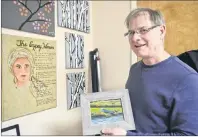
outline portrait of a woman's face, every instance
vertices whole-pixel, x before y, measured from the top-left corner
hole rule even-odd
[[[17,58],[14,63],[12,67],[14,76],[15,76],[16,80],[17,87],[18,85],[19,87],[22,86],[28,82],[30,78],[31,66],[31,65],[28,59],[24,57],[20,58]]]
[[[36,39],[29,37],[18,36],[5,34],[2,34],[2,86],[1,84],[2,90],[2,122],[10,120],[42,111],[53,108],[57,106],[57,91],[56,62],[56,40],[50,40]],[[41,50],[37,49],[39,48],[46,46]],[[45,59],[50,58],[49,61]]]

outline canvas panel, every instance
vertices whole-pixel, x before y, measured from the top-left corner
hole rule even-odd
[[[84,68],[84,37],[81,35],[70,33],[65,33],[65,44],[66,60],[66,69],[73,69]]]
[[[55,5],[53,0],[44,0],[46,1],[32,0],[3,0],[1,4],[2,4],[2,16],[1,14],[2,20],[2,27],[5,28],[11,29],[28,32],[44,35],[51,36],[55,37],[55,28],[54,19],[55,14],[54,7]]]
[[[70,73],[66,75],[67,81],[67,89],[66,87],[67,91],[67,109],[69,110],[80,106],[80,95],[85,92],[86,88],[85,90],[85,72],[78,72],[76,73]]]
[[[2,37],[2,120],[4,121],[23,116],[44,110],[56,107],[56,42],[49,40],[36,39],[25,37],[3,34]]]
[[[90,32],[90,18],[89,2],[86,0],[74,1],[76,0],[70,0],[68,1],[57,1],[58,5],[58,25],[61,27],[63,27],[88,33]]]

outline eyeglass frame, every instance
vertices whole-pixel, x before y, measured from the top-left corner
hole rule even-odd
[[[149,28],[141,28],[143,29],[142,30],[146,30],[146,32],[142,33],[140,31],[141,29],[135,30],[136,31],[128,30],[128,32],[124,33],[124,36],[130,36],[132,33],[133,31],[133,35],[132,35],[133,37],[135,33],[140,34],[142,35],[147,33],[151,30],[159,26],[162,26],[160,25],[155,25]]]

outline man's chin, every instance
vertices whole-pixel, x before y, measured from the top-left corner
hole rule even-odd
[[[136,56],[139,58],[143,58],[147,57],[145,54],[138,52],[137,51]]]

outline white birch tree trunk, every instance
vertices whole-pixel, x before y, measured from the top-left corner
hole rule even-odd
[[[88,6],[85,5],[85,1],[82,1],[82,5],[81,5],[79,18],[78,22],[77,29],[80,30],[80,28],[82,20],[83,13],[87,10],[88,10]]]
[[[74,104],[77,98],[79,92],[79,88],[82,82],[84,82],[84,74],[83,72],[78,83],[77,87],[76,87],[75,91],[72,102],[71,103],[71,108],[70,106],[71,110],[74,106]]]

